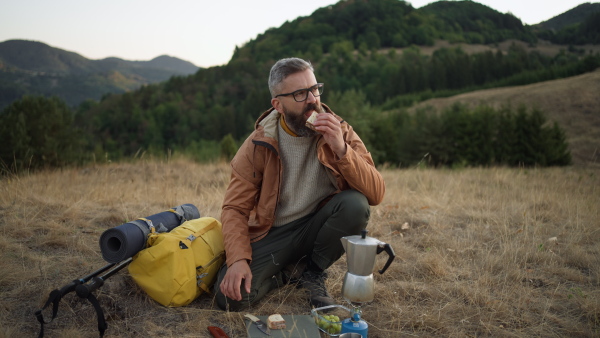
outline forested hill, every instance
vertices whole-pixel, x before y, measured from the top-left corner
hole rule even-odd
[[[595,44],[600,44],[600,3],[586,3],[578,6],[551,19],[536,25],[534,28],[538,37],[555,43],[572,45]]]
[[[583,3],[565,12],[547,20],[534,26],[538,27],[557,31],[565,28],[569,26],[577,25],[582,22],[593,13],[600,12],[600,3]]]
[[[536,42],[536,37],[528,27],[523,25],[521,21],[510,13],[500,13],[486,6],[476,2],[468,1],[461,2],[453,1],[437,1],[418,9],[425,13],[431,14],[443,24],[436,24],[437,31],[440,32],[439,37],[451,41],[463,41],[471,43],[493,43],[503,41],[512,38],[532,43]]]
[[[237,48],[228,64],[200,70],[193,75],[174,77],[162,83],[143,86],[138,90],[118,95],[106,95],[100,102],[87,101],[80,106],[76,114],[74,127],[83,132],[82,153],[95,154],[96,158],[118,159],[146,152],[158,154],[175,151],[188,153],[200,160],[212,159],[223,144],[231,145],[244,139],[251,130],[255,119],[270,106],[270,97],[266,83],[270,67],[278,58],[296,56],[310,60],[315,65],[317,80],[326,83],[322,101],[328,103],[358,131],[371,151],[376,162],[408,165],[419,162],[437,136],[424,133],[411,139],[398,139],[397,129],[424,122],[426,126],[443,126],[442,122],[429,120],[411,121],[401,110],[430,98],[449,96],[474,90],[527,84],[572,76],[592,71],[600,66],[600,54],[577,48],[562,48],[555,53],[546,53],[535,49],[539,33],[512,16],[471,1],[438,2],[416,10],[407,2],[396,0],[343,0],[334,5],[318,9],[312,15],[284,23],[281,27],[269,29],[244,45]],[[456,142],[446,139],[438,141],[437,146],[446,150],[434,160],[436,165],[459,163],[486,165],[491,163],[524,164],[523,159],[497,159],[490,155],[461,157],[452,148]],[[569,163],[568,156],[561,150],[560,154],[549,155],[542,165]],[[561,130],[543,131],[557,139],[549,143],[553,149],[564,149]],[[441,39],[450,42],[430,53],[423,53],[421,48],[437,45]],[[468,50],[457,45],[478,42],[486,48]],[[538,125],[543,120],[537,113],[529,120]],[[471,118],[477,115],[464,112],[460,118]],[[531,164],[542,164],[542,160],[533,157]],[[519,112],[522,121],[529,119],[524,112]],[[509,43],[505,50],[506,39],[522,43]],[[417,138],[426,143],[415,146]],[[462,120],[465,125],[476,125]]]
[[[531,42],[536,39],[529,27],[523,25],[521,21],[510,14],[503,14],[481,4],[469,1],[440,1],[419,9],[413,8],[409,3],[396,0],[378,0],[372,1],[350,0],[339,2],[335,5],[318,9],[312,15],[287,22],[280,27],[268,30],[236,51],[232,60],[245,57],[258,61],[278,58],[284,55],[303,55],[309,59],[316,59],[342,45],[346,48],[363,51],[384,48],[398,48],[413,45],[433,45],[435,40],[442,39],[454,42],[485,43],[496,43],[510,38]]]
[[[157,57],[149,61],[129,61],[114,57],[98,60],[90,60],[76,53],[53,47],[41,42],[22,40],[9,40],[0,43],[0,108],[4,107],[14,100],[25,94],[34,94],[51,96],[55,95],[63,99],[72,106],[76,106],[86,99],[92,98],[98,100],[106,93],[119,93],[138,88],[142,85],[165,81],[175,75],[188,75],[196,72],[198,67],[189,62],[165,55]]]

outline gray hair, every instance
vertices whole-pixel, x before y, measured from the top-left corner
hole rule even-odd
[[[277,95],[280,88],[281,83],[290,75],[309,69],[314,72],[314,68],[310,62],[299,58],[294,57],[292,58],[285,58],[278,61],[271,67],[268,83],[269,88],[271,95],[273,98]]]

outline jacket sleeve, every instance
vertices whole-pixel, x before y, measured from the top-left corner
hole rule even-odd
[[[347,183],[349,187],[358,191],[365,195],[370,205],[376,205],[382,202],[385,194],[385,184],[382,176],[376,168],[372,158],[359,136],[356,134],[351,126],[346,123],[348,129],[344,134],[345,141],[348,146],[345,156],[335,161],[334,166],[339,173]]]
[[[244,259],[251,261],[252,251],[250,244],[249,225],[248,225],[250,214],[253,210],[256,197],[259,190],[258,182],[261,178],[251,170],[252,166],[251,159],[248,151],[252,146],[248,139],[242,146],[230,164],[232,169],[230,183],[226,191],[222,208],[221,220],[223,227],[223,232],[227,266],[231,266],[234,262]]]

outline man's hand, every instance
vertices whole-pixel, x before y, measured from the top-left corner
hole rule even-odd
[[[221,292],[227,297],[234,300],[240,301],[242,300],[241,291],[242,281],[244,281],[245,291],[249,294],[252,278],[252,274],[247,260],[243,259],[234,263],[228,268],[224,278],[220,285]]]
[[[315,129],[321,133],[326,141],[338,157],[338,158],[342,158],[346,153],[346,149],[347,145],[344,141],[340,122],[331,114],[323,113],[319,113],[316,119],[313,123]]]

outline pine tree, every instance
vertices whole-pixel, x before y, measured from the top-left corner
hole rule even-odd
[[[549,166],[562,166],[571,164],[571,155],[564,131],[559,126],[557,122],[554,122],[551,128],[544,129],[545,137],[545,152],[546,164]]]
[[[516,134],[515,117],[509,106],[505,106],[497,112],[496,127],[496,131],[494,137],[493,147],[494,151],[494,161],[496,164],[507,165],[516,165],[518,161],[515,160],[516,142]]]

